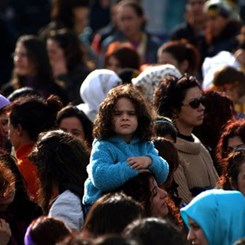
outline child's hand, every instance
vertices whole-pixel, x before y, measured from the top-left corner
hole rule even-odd
[[[129,165],[133,168],[137,170],[147,169],[150,165],[152,162],[152,161],[150,157],[131,157],[127,159]]]
[[[7,244],[9,241],[11,237],[11,231],[9,225],[4,219],[0,219],[0,242],[1,240],[0,244],[3,245]]]

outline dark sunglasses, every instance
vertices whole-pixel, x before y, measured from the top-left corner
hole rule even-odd
[[[187,104],[183,104],[182,102],[182,105],[188,105],[194,109],[196,109],[201,105],[199,104],[203,104],[205,98],[204,97],[203,95],[202,97],[198,98],[195,99],[191,101]]]

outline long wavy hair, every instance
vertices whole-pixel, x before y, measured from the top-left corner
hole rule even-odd
[[[231,153],[224,161],[224,166],[222,174],[219,179],[217,183],[217,186],[219,186],[223,188],[225,190],[231,190],[235,189],[240,191],[238,185],[238,176],[241,170],[241,167],[244,163],[245,165],[245,151],[237,151],[239,152]]]
[[[48,213],[51,199],[54,198],[53,193],[54,185],[58,187],[59,194],[67,190],[69,190],[75,194],[82,198],[83,194],[83,186],[87,176],[86,167],[89,161],[89,155],[86,146],[78,139],[71,135],[60,130],[54,130],[40,134],[36,147],[29,156],[29,159],[37,166],[39,179],[39,190],[38,197],[40,205],[43,209],[44,213]]]

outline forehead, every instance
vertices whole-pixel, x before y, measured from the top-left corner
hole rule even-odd
[[[19,50],[26,51],[26,48],[24,44],[22,43],[24,42],[18,42],[16,45],[16,50]]]
[[[235,147],[239,145],[244,144],[244,143],[241,138],[240,136],[235,136],[228,139],[228,146],[231,147]]]
[[[132,100],[128,99],[130,98],[124,97],[122,97],[118,99],[117,100],[115,104],[115,108],[122,108],[124,107],[135,108],[134,104],[133,104]]]
[[[136,9],[135,11],[134,7],[127,5],[123,5],[125,6],[119,6],[118,9],[118,16],[125,15],[125,16],[138,15],[136,12]]]
[[[202,93],[201,89],[197,87],[192,87],[194,88],[189,88],[186,92],[184,100],[190,100],[194,98],[199,98],[202,94]]]

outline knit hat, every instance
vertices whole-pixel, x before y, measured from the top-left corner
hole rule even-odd
[[[137,77],[132,79],[132,84],[136,87],[141,87],[143,90],[147,99],[150,101],[152,101],[155,89],[159,86],[160,83],[165,77],[170,76],[174,76],[178,78],[182,75],[181,74],[176,67],[170,64],[165,64],[163,65],[159,65],[146,68],[143,72],[140,73]]]
[[[219,15],[232,20],[239,20],[239,13],[238,8],[234,2],[230,0],[209,0],[205,3],[205,7],[204,8],[206,13],[212,13],[216,15]]]

